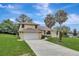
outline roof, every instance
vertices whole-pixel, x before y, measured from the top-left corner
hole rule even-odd
[[[20,22],[22,23],[18,23],[21,24],[32,25],[39,25],[32,22]]]
[[[40,26],[39,24],[38,29],[43,30],[51,30],[51,29],[45,26]]]
[[[35,29],[30,28],[21,30],[23,32],[35,33],[40,33],[42,31]]]

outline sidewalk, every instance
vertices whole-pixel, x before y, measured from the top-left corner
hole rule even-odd
[[[35,53],[37,56],[79,56],[79,52],[73,50],[59,45],[53,43],[47,42],[49,41],[39,40],[26,40],[24,41],[28,43],[28,44]]]

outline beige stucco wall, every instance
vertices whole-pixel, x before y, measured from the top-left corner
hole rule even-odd
[[[35,29],[35,25],[25,25],[24,29],[30,28]]]
[[[56,32],[57,31],[51,31],[51,36],[53,37],[57,37]]]
[[[21,30],[30,28],[35,29],[35,25],[32,25],[28,24],[30,25],[26,24],[25,24],[23,29],[21,24],[19,30],[20,32]]]
[[[39,39],[41,39],[42,35],[41,33],[37,33],[39,34]]]

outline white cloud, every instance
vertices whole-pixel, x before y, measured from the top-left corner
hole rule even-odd
[[[69,4],[71,5],[66,5],[66,6],[59,8],[61,9],[65,9],[63,10],[68,9],[79,5],[77,4]]]
[[[45,4],[41,3],[34,6],[35,7],[37,8],[35,9],[47,9],[49,5],[48,3],[43,3]]]
[[[63,24],[79,24],[79,15],[77,14],[71,14],[68,16],[68,20]]]
[[[49,4],[47,3],[39,3],[41,4],[37,4],[33,6],[35,8],[40,12],[36,13],[36,15],[44,17],[48,14],[53,12],[52,11],[49,7]]]
[[[14,18],[10,18],[11,21],[16,22]]]
[[[9,5],[4,5],[0,4],[0,8],[5,8],[14,9],[15,7],[15,6],[8,4]]]

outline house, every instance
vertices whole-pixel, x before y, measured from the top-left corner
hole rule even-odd
[[[47,36],[45,35],[50,35],[51,33],[51,29],[49,29],[49,28],[45,26],[40,26],[39,24],[38,29],[41,31],[42,35]]]
[[[21,22],[20,25],[19,32],[19,36],[23,39],[33,39],[31,40],[36,39],[41,39],[42,36],[45,35],[43,36],[49,35],[50,37],[51,33],[51,29],[47,28],[49,27],[41,26],[40,25],[30,22]]]

